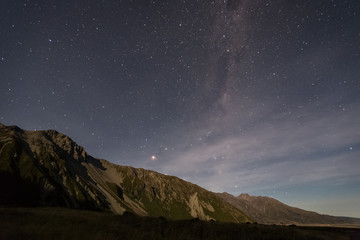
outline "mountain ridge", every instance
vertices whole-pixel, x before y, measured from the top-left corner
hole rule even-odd
[[[15,126],[6,126],[0,123],[0,190],[0,206],[14,205],[23,206],[60,206],[109,212],[120,214],[127,212],[142,216],[164,217],[171,219],[185,219],[198,218],[202,220],[214,220],[228,222],[251,222],[255,221],[266,224],[360,224],[360,219],[345,217],[337,217],[315,213],[286,205],[275,199],[262,196],[251,196],[247,194],[241,194],[236,197],[227,193],[213,193],[196,185],[174,176],[169,176],[149,170],[127,166],[116,165],[103,159],[94,158],[88,154],[83,147],[75,143],[70,137],[55,130],[27,131]]]
[[[228,193],[225,192],[217,194],[223,199],[254,219],[259,223],[268,224],[360,224],[360,218],[342,217],[332,216],[324,214],[320,214],[312,211],[309,211],[287,205],[276,199],[264,196],[251,196],[248,194],[242,193],[236,197]]]
[[[74,208],[113,212],[119,214],[130,212],[142,216],[165,217],[171,219],[185,219],[198,218],[202,220],[212,220],[228,222],[252,222],[252,219],[230,204],[220,198],[215,194],[198,186],[175,177],[162,174],[149,170],[117,165],[102,159],[94,158],[86,153],[83,147],[79,146],[69,137],[55,130],[33,131],[23,130],[16,126],[7,126],[0,124],[0,180],[1,188],[5,190],[0,193],[0,205],[12,204],[36,206],[63,206]]]

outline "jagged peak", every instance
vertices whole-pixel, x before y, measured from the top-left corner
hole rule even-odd
[[[15,125],[6,126],[6,125],[0,123],[0,129],[3,131],[7,131],[12,132],[16,134],[19,134],[20,132],[20,134],[24,133],[24,130]]]
[[[283,204],[278,200],[270,197],[264,196],[252,196],[246,193],[243,193],[236,197],[239,199],[241,199],[247,201],[251,201],[255,200],[262,201],[266,202],[270,204]]]
[[[54,129],[50,129],[48,130],[42,130],[42,132],[48,133],[50,135],[60,135],[58,134],[65,135],[61,133]]]
[[[245,193],[241,193],[238,197],[237,195],[237,198],[248,199],[252,198],[251,197],[249,194]]]
[[[96,159],[86,154],[85,150],[74,142],[71,138],[54,130],[30,131],[23,131],[23,133],[1,129],[2,134],[10,136],[17,135],[19,142],[29,147],[22,156],[22,161],[18,161],[10,155],[6,155],[2,160],[10,162],[9,165],[27,161],[24,177],[34,173],[33,179],[48,179],[46,185],[40,182],[42,191],[38,197],[44,200],[48,190],[53,190],[59,195],[54,196],[54,201],[72,207],[82,206],[84,199],[90,208],[110,210],[116,213],[122,213],[126,210],[141,215],[165,216],[170,218],[181,219],[196,217],[205,220],[215,219],[221,221],[241,222],[252,221],[251,217],[246,215],[214,194],[194,184],[173,176],[166,175],[149,170],[127,166],[119,166],[102,159]]]
[[[32,131],[24,130],[16,126],[6,126],[2,124],[0,126],[0,130],[14,134],[19,137],[23,137],[30,140],[30,146],[37,148],[39,144],[43,144],[48,141],[47,145],[48,144],[54,144],[56,145],[70,154],[76,159],[81,160],[85,160],[89,155],[85,151],[83,147],[79,145],[68,136],[58,131],[53,129],[47,130],[38,130]]]
[[[227,192],[223,192],[221,193],[219,194],[221,195],[233,197],[235,196]]]
[[[44,133],[43,134],[49,137],[56,143],[59,145],[67,145],[71,146],[73,145],[77,145],[70,137],[66,135],[55,130],[45,130],[40,132]]]

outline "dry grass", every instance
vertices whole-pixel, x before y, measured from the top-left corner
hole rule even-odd
[[[179,221],[173,221],[162,218],[148,218],[131,215],[122,216],[105,213],[59,208],[0,208],[0,239],[85,239],[89,240],[94,239],[144,239],[148,240],[155,239],[204,239],[208,240],[235,239],[259,240],[264,239],[292,239],[296,240],[313,239],[325,240],[330,239],[343,240],[354,239],[360,239],[360,229],[339,228],[283,226],[252,224],[240,224],[213,222],[205,222],[194,219]]]

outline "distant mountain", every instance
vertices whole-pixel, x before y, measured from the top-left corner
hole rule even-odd
[[[327,215],[317,214],[319,213],[304,210],[286,205],[275,199],[267,197],[259,196],[251,196],[247,194],[242,194],[237,197],[227,193],[219,193],[218,196],[222,198],[226,201],[232,205],[236,207],[259,223],[270,224],[360,224],[360,219],[355,218],[341,217],[336,217]]]
[[[102,159],[96,159],[87,154],[84,149],[73,141],[67,136],[54,130],[42,131],[26,131],[14,126],[7,126],[0,124],[0,205],[37,206],[58,206],[105,211],[110,211],[120,214],[127,212],[143,216],[161,216],[171,219],[181,219],[198,218],[204,220],[212,220],[228,222],[252,222],[252,219],[233,206],[228,203],[214,193],[208,191],[198,186],[174,177],[147,170],[124,166],[119,166]]]

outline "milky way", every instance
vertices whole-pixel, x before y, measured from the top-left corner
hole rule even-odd
[[[360,217],[360,173],[360,1],[292,1],[288,0],[270,1],[116,1],[17,1],[5,0],[0,3],[0,122],[6,125],[17,125],[28,130],[55,129],[68,135],[92,155],[120,164],[151,169],[180,177],[213,191],[237,194],[244,192],[275,197],[286,203],[323,213]]]

